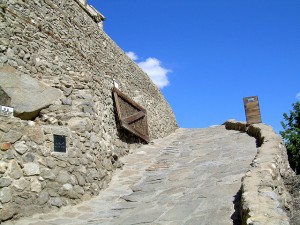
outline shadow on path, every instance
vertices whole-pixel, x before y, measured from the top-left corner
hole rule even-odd
[[[233,202],[234,206],[234,210],[235,210],[233,214],[231,216],[232,222],[233,220],[233,225],[241,225],[240,207],[241,199],[241,192],[242,194],[241,187],[234,197],[234,201]]]

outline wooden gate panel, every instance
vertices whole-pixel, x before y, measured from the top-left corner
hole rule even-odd
[[[246,97],[243,99],[244,103],[245,112],[246,116],[247,124],[251,124],[260,123],[262,122],[258,98],[257,96],[253,96],[249,97]]]
[[[114,87],[113,90],[113,95],[117,110],[117,114],[121,127],[122,127],[127,130],[139,137],[148,143],[150,142],[147,120],[147,113],[145,109],[137,103],[135,102],[123,93],[118,89]]]

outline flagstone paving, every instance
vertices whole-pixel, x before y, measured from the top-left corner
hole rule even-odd
[[[247,171],[257,151],[255,139],[244,133],[226,130],[224,126],[219,126],[203,129],[179,129],[168,137],[155,140],[148,145],[143,146],[122,159],[125,164],[122,169],[116,171],[108,188],[102,191],[99,196],[74,206],[68,206],[47,214],[39,214],[16,221],[10,221],[2,224],[7,225],[96,225],[100,224],[109,225],[146,225],[218,225],[239,224],[238,210],[238,200],[242,177]]]

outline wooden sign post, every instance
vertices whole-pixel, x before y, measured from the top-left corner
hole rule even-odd
[[[257,123],[261,123],[262,122],[261,117],[260,109],[259,105],[258,96],[252,96],[250,97],[246,97],[243,99],[247,123],[248,125]]]

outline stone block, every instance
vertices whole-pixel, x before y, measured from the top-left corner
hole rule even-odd
[[[78,194],[83,195],[84,194],[84,190],[81,186],[77,185],[75,186],[74,187],[74,191]]]
[[[11,201],[12,197],[12,192],[10,188],[8,187],[3,187],[5,188],[1,188],[0,193],[0,202],[3,203],[7,203]]]
[[[106,158],[102,160],[102,166],[109,171],[110,171],[114,168],[113,167],[111,160],[107,158]]]
[[[12,124],[7,120],[7,117],[0,117],[0,131],[3,131],[5,133],[6,133],[12,128]],[[2,133],[0,133],[2,137],[3,133],[1,132]]]
[[[20,140],[23,134],[21,132],[14,130],[10,130],[9,132],[4,134],[1,139],[2,139],[3,142],[7,142],[14,143],[19,140]]]
[[[20,142],[16,142],[14,145],[15,150],[20,154],[23,155],[28,149],[29,148],[25,145],[25,141],[18,141]]]
[[[22,159],[23,159],[25,163],[31,162],[35,162],[34,161],[36,157],[34,154],[29,152],[30,153],[25,153],[27,154],[23,155]]]
[[[25,163],[24,166],[23,170],[25,175],[29,176],[38,175],[40,174],[40,169],[38,164],[36,163],[31,162],[29,163]]]
[[[11,204],[5,204],[3,208],[0,211],[0,221],[5,221],[10,219],[14,217],[17,213],[17,211],[15,207]]]
[[[4,187],[8,187],[12,182],[12,179],[8,177],[4,177],[0,178],[0,188]]]
[[[41,168],[41,171],[40,176],[44,179],[55,180],[56,176],[55,175],[50,169],[46,168]]]
[[[44,133],[41,127],[39,126],[33,126],[35,127],[30,127],[27,131],[27,135],[29,138],[29,139],[33,141],[37,144],[42,145],[45,140]]]
[[[59,195],[58,191],[61,187],[61,184],[60,184],[56,182],[52,182],[47,185],[47,189],[46,189],[49,194],[49,196],[54,197],[59,197]]]
[[[10,161],[8,168],[8,174],[11,178],[16,179],[18,179],[23,176],[23,172],[21,168],[18,163],[14,160]]]
[[[12,149],[8,149],[10,150],[7,150],[3,156],[3,158],[8,160],[15,159],[14,152],[13,153]]]
[[[53,168],[56,166],[56,162],[52,159],[50,158],[46,158],[46,162],[48,167],[52,169]]]
[[[52,198],[50,198],[49,203],[53,206],[55,206],[59,208],[63,205],[63,201],[60,199],[62,198],[56,197]]]
[[[73,186],[71,184],[67,183],[62,186],[64,190],[69,191],[73,189]]]
[[[56,178],[56,181],[60,183],[64,183],[63,184],[67,183],[71,181],[71,177],[69,173],[67,171],[63,170],[61,170],[58,174]]]
[[[1,161],[0,162],[0,174],[1,174],[5,173],[8,167],[8,163]]]
[[[45,191],[41,191],[43,192],[39,193],[39,196],[37,200],[40,205],[42,205],[48,202],[49,198],[49,193]]]
[[[37,193],[41,192],[42,188],[42,186],[38,179],[36,178],[31,178],[31,183],[30,187],[32,192],[36,192]]]
[[[77,181],[80,186],[84,186],[86,182],[85,178],[78,172],[74,172],[75,178],[76,176]]]
[[[71,118],[68,122],[68,124],[71,130],[74,131],[81,132],[85,132],[88,128],[91,122],[88,118],[81,118],[73,117],[75,118]]]
[[[21,179],[15,180],[13,181],[12,185],[15,189],[19,191],[23,191],[26,187],[29,187],[30,183],[30,182],[25,179],[24,178],[24,177],[19,178]]]
[[[78,168],[76,170],[82,174],[86,174],[87,172],[86,167],[81,165],[82,166],[78,166]]]

